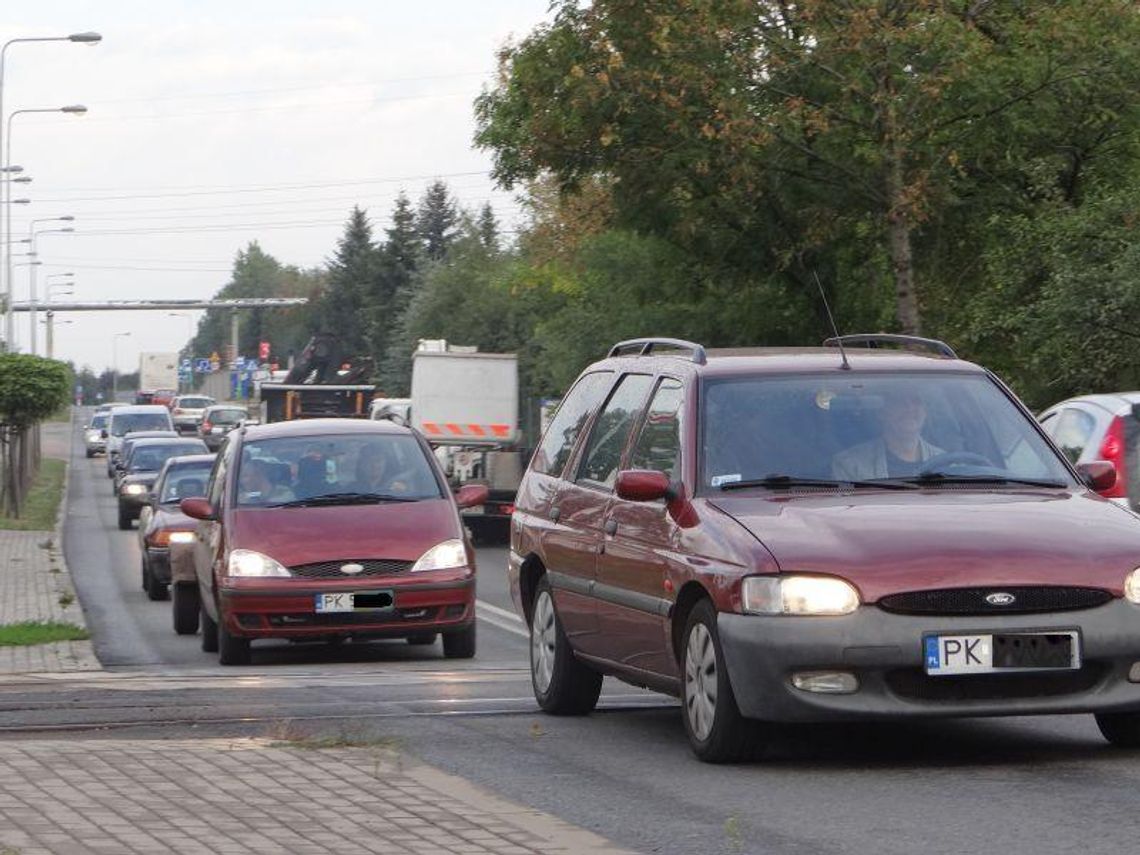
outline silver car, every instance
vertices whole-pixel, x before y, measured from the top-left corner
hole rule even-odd
[[[206,409],[216,403],[215,399],[207,396],[195,395],[183,395],[175,398],[171,403],[170,407],[175,429],[180,432],[187,431],[196,431]]]
[[[109,417],[107,412],[100,412],[93,415],[90,422],[83,427],[86,458],[91,458],[98,454],[106,452],[106,440],[105,433]]]
[[[1140,512],[1140,392],[1120,392],[1075,397],[1053,405],[1038,416],[1038,421],[1069,460],[1075,464],[1104,459],[1114,464],[1118,478],[1114,486],[1102,491],[1101,495],[1131,510]]]

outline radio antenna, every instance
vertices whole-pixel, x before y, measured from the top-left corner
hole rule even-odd
[[[812,272],[814,278],[827,314],[828,319],[834,333],[836,343],[840,351],[842,362],[840,366],[841,370],[850,370],[851,367],[848,361],[842,339],[836,324],[834,318],[818,275],[814,269]]]

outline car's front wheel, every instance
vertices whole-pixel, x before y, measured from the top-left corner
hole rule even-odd
[[[174,631],[180,635],[192,635],[196,633],[199,626],[200,608],[199,591],[196,583],[181,582],[172,584],[172,607]]]
[[[750,757],[760,746],[760,724],[744,718],[739,711],[726,667],[717,631],[716,610],[710,601],[702,600],[690,612],[684,630],[682,656],[682,716],[692,749],[699,759],[708,762],[729,762]]]
[[[201,646],[201,651],[209,653],[214,653],[218,652],[219,639],[218,626],[206,609],[204,603],[200,602]],[[201,597],[201,591],[198,596]]]
[[[121,500],[118,507],[118,528],[121,530],[131,530],[133,518],[129,510]]]
[[[1121,712],[1119,713],[1102,713],[1094,715],[1096,722],[1103,736],[1115,747],[1131,749],[1140,748],[1140,712]]]
[[[554,605],[552,593],[547,577],[543,576],[537,585],[530,626],[530,660],[533,692],[540,707],[548,713],[559,715],[586,715],[595,708],[601,690],[602,675],[585,664],[576,657],[560,624]]]
[[[144,556],[143,561],[143,567],[144,587],[148,598],[152,601],[162,601],[167,599],[168,595],[168,588],[167,584],[158,580],[155,575],[150,563]]]

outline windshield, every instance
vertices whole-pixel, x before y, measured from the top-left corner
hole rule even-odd
[[[89,425],[90,429],[100,430],[106,427],[107,421],[107,416],[104,412],[93,416]]]
[[[168,469],[162,483],[158,489],[160,503],[174,503],[186,498],[205,496],[206,486],[212,467],[212,462],[204,462],[199,464],[178,466],[172,469]]]
[[[1062,488],[1074,485],[1070,474],[1027,417],[984,375],[922,373],[884,376],[863,374],[710,380],[704,398],[702,487],[722,490],[760,480],[772,488],[812,480],[826,485],[835,481],[905,485],[968,481],[1029,481]]]
[[[247,412],[243,410],[232,409],[228,410],[218,410],[212,411],[209,415],[209,419],[211,423],[220,424],[235,424],[243,419],[249,418]]]
[[[112,416],[111,425],[111,434],[117,437],[125,436],[127,433],[152,430],[172,430],[169,414],[161,413],[132,413]]]
[[[344,503],[383,498],[413,500],[441,498],[441,492],[430,464],[416,439],[409,435],[332,435],[247,441],[243,446],[238,474],[237,504],[244,506],[280,505],[291,502],[343,494]]]
[[[205,447],[181,445],[148,445],[135,447],[131,452],[127,471],[133,472],[146,471],[156,471],[161,469],[166,460],[172,457],[207,452]]]

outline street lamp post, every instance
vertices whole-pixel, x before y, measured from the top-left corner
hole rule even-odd
[[[4,88],[7,51],[13,44],[40,42],[69,42],[92,45],[98,44],[103,39],[99,33],[89,31],[60,36],[22,37],[7,40],[0,49],[0,121],[4,120]],[[1,285],[0,291],[5,295],[6,309],[5,338],[8,348],[12,350],[13,318],[11,307],[13,293],[10,272]],[[0,163],[6,164],[10,163],[9,144],[0,133]],[[11,188],[9,186],[0,186],[0,202],[4,196],[3,190]]]
[[[63,282],[55,283],[47,282],[46,287],[46,300],[48,307],[45,313],[46,326],[45,331],[46,357],[52,359],[54,354],[54,311],[49,307],[55,293],[70,295],[74,294],[73,282]],[[47,279],[55,277],[73,277],[74,273],[50,274]],[[63,321],[62,323],[72,323],[72,321]]]
[[[118,374],[117,361],[117,342],[120,337],[128,337],[132,334],[128,331],[114,334],[113,339],[112,350],[113,354],[112,359],[112,388],[111,401],[117,400],[117,378]]]
[[[7,116],[5,139],[3,145],[3,151],[5,159],[4,168],[10,167],[12,141],[12,123],[17,115],[33,113],[60,113],[82,115],[88,111],[84,105],[67,105],[62,107],[52,108],[27,108],[14,111]],[[6,271],[6,278],[7,286],[5,292],[7,299],[5,323],[5,336],[8,341],[14,340],[14,315],[11,307],[14,295],[12,272],[10,263]],[[11,241],[11,206],[5,206],[3,212],[5,216],[4,241]]]
[[[36,254],[36,239],[40,234],[63,233],[69,233],[74,232],[74,228],[68,227],[57,229],[47,229],[36,231],[34,226],[39,223],[50,222],[71,222],[76,219],[72,214],[55,217],[39,218],[31,220],[29,224],[29,240],[31,252]],[[29,279],[29,296],[31,321],[30,326],[31,332],[29,350],[34,356],[37,350],[37,292],[35,268],[32,266]]]

